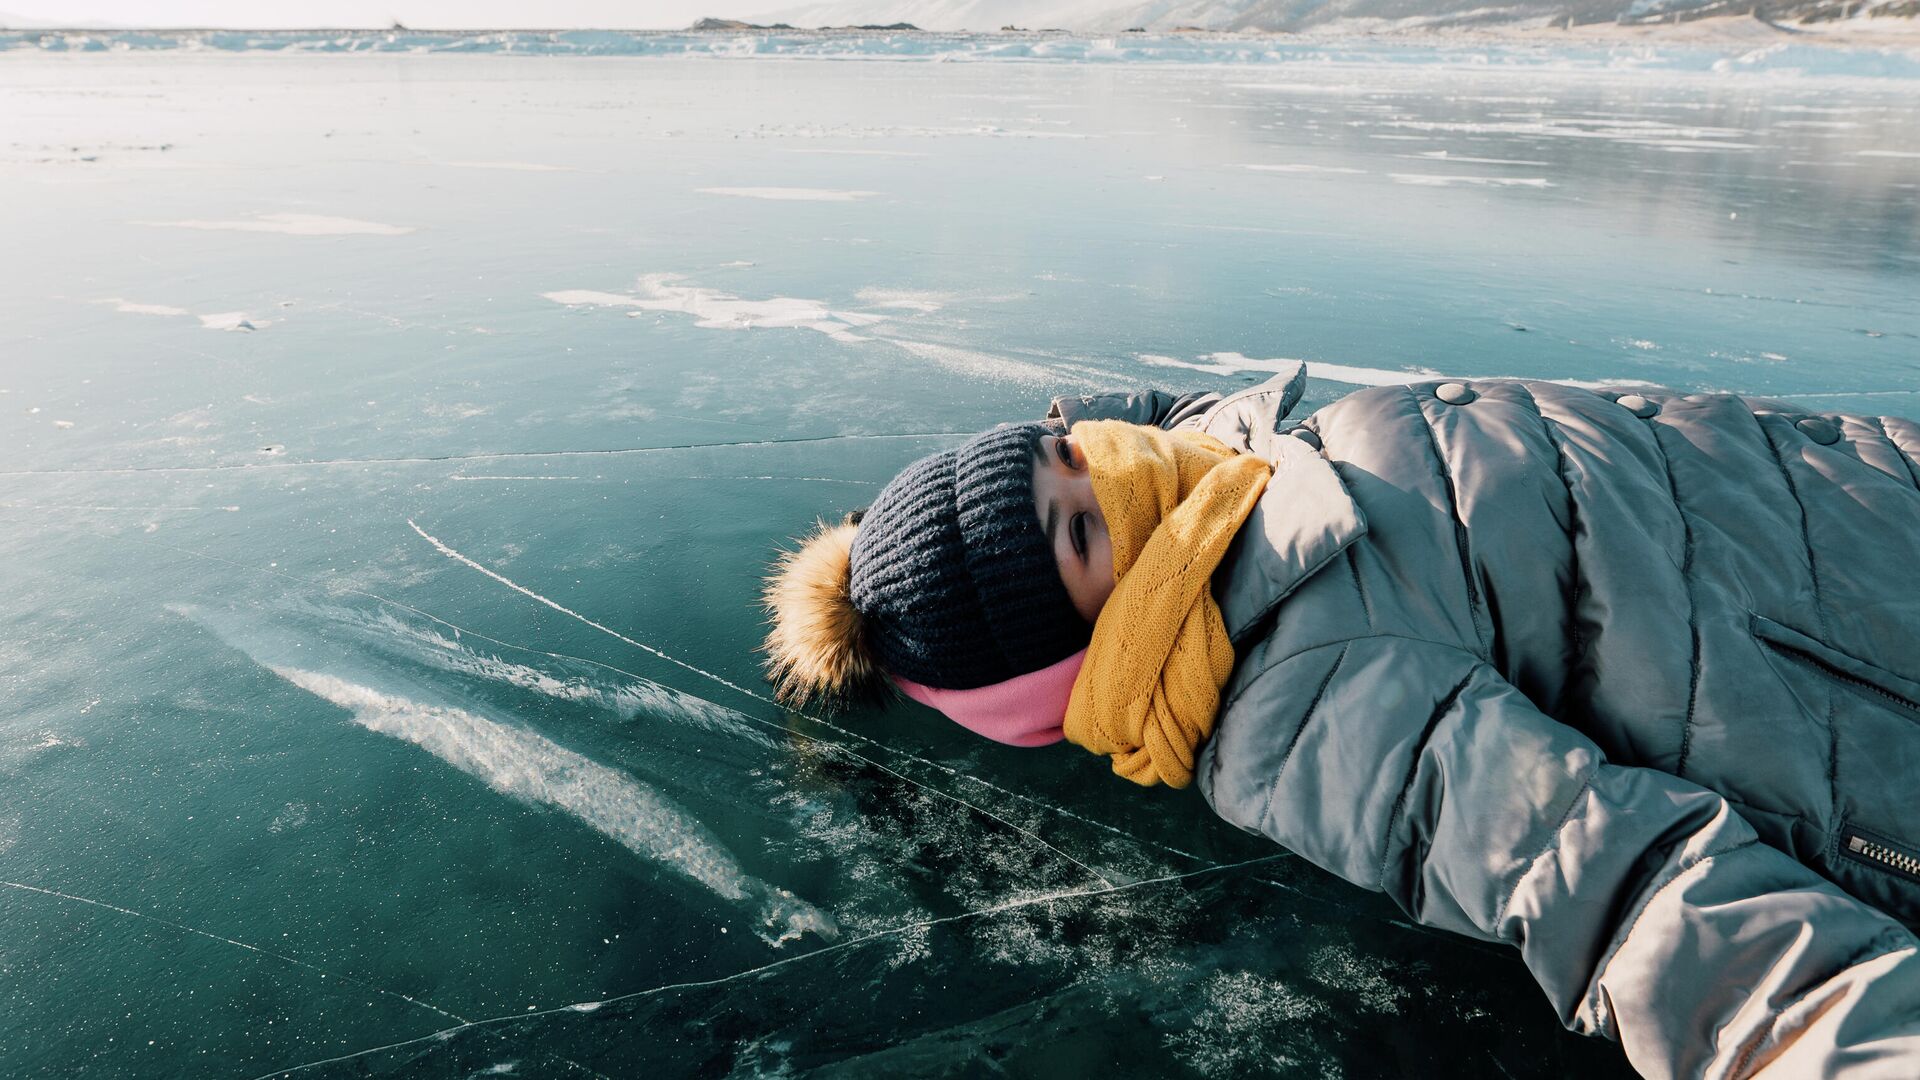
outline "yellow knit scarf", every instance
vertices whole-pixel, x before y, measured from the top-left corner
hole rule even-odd
[[[1144,786],[1162,782],[1177,788],[1190,784],[1198,745],[1211,733],[1219,698],[1234,663],[1233,650],[1209,587],[1211,575],[1271,477],[1271,466],[1256,456],[1237,454],[1215,438],[1196,432],[1172,432],[1115,421],[1090,421],[1074,426],[1072,436],[1085,452],[1092,484],[1111,538],[1117,587],[1097,618],[1085,661],[1074,685],[1064,725],[1065,738],[1091,751],[1111,756],[1115,773]]]

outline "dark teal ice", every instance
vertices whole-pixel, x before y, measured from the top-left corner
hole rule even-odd
[[[1230,64],[459,55],[298,55],[242,47],[52,54],[14,42],[0,57],[0,1076],[1219,1076],[1626,1077],[1617,1048],[1565,1033],[1513,954],[1409,926],[1397,910],[1213,819],[1195,792],[1140,791],[1077,749],[1006,750],[914,706],[823,722],[773,707],[758,676],[757,577],[786,538],[866,502],[902,464],[1001,420],[1038,417],[1052,396],[1108,388],[1233,389],[1301,357],[1311,364],[1310,409],[1364,384],[1445,373],[1756,392],[1822,410],[1920,415],[1920,101],[1914,81],[1643,59],[1479,65],[1463,53]]]

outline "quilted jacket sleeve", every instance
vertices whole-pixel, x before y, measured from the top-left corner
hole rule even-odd
[[[1222,817],[1282,844],[1356,884],[1386,893],[1421,923],[1515,945],[1568,1028],[1618,1039],[1634,1067],[1647,1077],[1920,1077],[1920,944],[1895,921],[1846,895],[1791,858],[1763,844],[1723,797],[1660,771],[1610,765],[1591,740],[1545,715],[1478,657],[1455,647],[1403,638],[1371,637],[1322,646],[1267,668],[1237,692],[1200,766],[1204,792]]]

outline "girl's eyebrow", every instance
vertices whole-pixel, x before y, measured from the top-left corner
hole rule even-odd
[[[1058,515],[1057,499],[1049,499],[1047,513],[1044,526],[1050,545],[1054,544],[1056,536],[1056,530]]]

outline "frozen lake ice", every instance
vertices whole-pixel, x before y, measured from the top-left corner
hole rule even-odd
[[[1051,396],[1118,387],[1235,388],[1304,357],[1313,408],[1361,385],[1448,373],[1755,392],[1830,410],[1920,414],[1920,100],[1909,77],[1852,78],[1841,53],[1812,70],[1642,54],[1481,63],[1468,56],[1300,50],[1252,64],[1063,49],[1057,61],[267,53],[241,47],[69,53],[0,48],[0,536],[0,1073],[10,1076],[662,1075],[1629,1076],[1616,1047],[1565,1033],[1513,954],[1408,926],[1397,910],[1211,818],[1195,792],[1139,791],[1078,750],[995,747],[913,705],[825,722],[774,708],[757,676],[757,578],[784,538],[863,503],[904,463],[1001,420],[1039,417]]]

